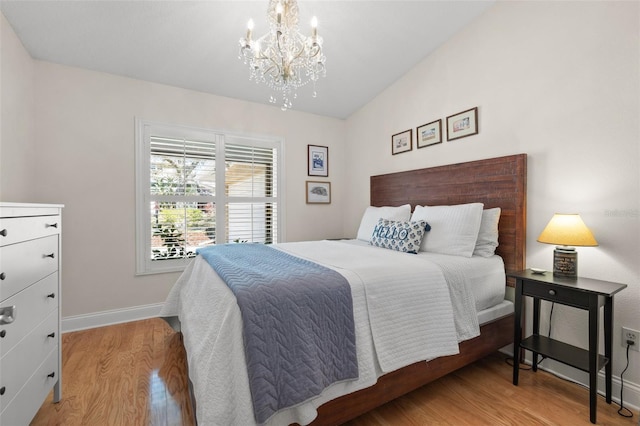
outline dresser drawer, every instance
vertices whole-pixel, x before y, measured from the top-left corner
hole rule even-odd
[[[59,380],[58,361],[58,348],[50,352],[44,360],[30,376],[27,381],[13,400],[6,403],[1,402],[0,411],[0,425],[28,425],[36,414],[52,387]],[[54,377],[48,376],[53,373]],[[0,399],[4,398],[5,394]]]
[[[58,274],[54,272],[50,275],[8,299],[0,303],[0,307],[4,307],[15,306],[15,319],[11,324],[0,325],[0,358],[8,352],[37,325],[45,319],[49,313],[58,307]],[[56,330],[58,325],[56,321]]]
[[[4,393],[0,398],[0,411],[4,408],[14,397],[42,363],[58,345],[58,313],[57,309],[51,313],[26,336],[16,346],[0,359],[0,370],[2,374],[0,381],[0,388],[4,387]],[[57,371],[57,361],[55,367],[46,374]],[[55,350],[56,362],[58,352]],[[49,337],[52,333],[56,333],[53,337]]]
[[[10,297],[32,284],[58,270],[58,245],[59,237],[56,235],[29,241],[23,243],[0,247],[0,302]]]
[[[589,306],[589,294],[585,292],[578,292],[571,288],[563,288],[557,285],[549,285],[538,282],[531,282],[525,281],[523,284],[522,294],[525,295],[534,297],[553,302],[558,302],[567,305],[587,309]]]
[[[51,235],[59,234],[61,229],[61,215],[53,216],[39,216],[15,218],[0,218],[0,246],[4,246],[24,241],[43,237]]]

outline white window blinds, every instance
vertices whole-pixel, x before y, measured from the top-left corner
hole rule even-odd
[[[270,244],[278,241],[278,206],[281,202],[278,196],[278,164],[281,153],[281,141],[228,135],[218,132],[149,123],[139,120],[137,124],[137,156],[136,160],[137,192],[137,272],[141,274],[181,270],[195,254],[197,248],[212,244],[253,242]]]
[[[270,243],[277,242],[277,162],[273,160],[278,157],[276,148],[226,143],[225,148],[225,190],[227,201],[227,228],[228,242],[247,242]]]

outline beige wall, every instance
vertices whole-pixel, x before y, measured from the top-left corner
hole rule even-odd
[[[527,266],[551,269],[553,247],[535,242],[537,237],[554,212],[579,212],[601,245],[596,248],[579,248],[580,275],[625,283],[629,286],[615,300],[614,351],[614,374],[619,374],[625,364],[624,350],[620,345],[621,325],[640,329],[640,194],[640,139],[639,4],[635,2],[499,2],[481,17],[347,120],[347,163],[349,167],[348,196],[345,206],[345,234],[354,236],[363,210],[368,204],[370,175],[519,153],[528,153],[528,209]],[[442,118],[444,126],[446,116],[474,107],[479,107],[479,135],[392,156],[389,142],[392,134]],[[560,306],[554,310],[553,334],[577,346],[587,347],[587,318],[585,312]],[[640,356],[632,351],[631,367],[624,378],[640,384]]]
[[[0,12],[0,197],[0,201],[27,202],[33,199],[34,189],[37,184],[31,165],[35,156],[34,95],[34,68],[33,61],[15,34],[3,15]]]
[[[340,237],[343,191],[344,121],[290,111],[284,113],[278,108],[240,101],[182,89],[44,62],[35,61],[37,103],[35,117],[38,146],[35,172],[40,183],[35,198],[38,202],[64,203],[63,260],[63,317],[163,302],[178,273],[135,277],[135,254],[134,117],[153,121],[260,135],[278,136],[284,139],[286,207],[284,229],[287,241]],[[306,144],[328,145],[330,149],[330,179],[334,184],[331,205],[306,205],[304,183],[307,178]]]

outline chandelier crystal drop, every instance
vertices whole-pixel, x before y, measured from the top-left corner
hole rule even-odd
[[[318,34],[316,16],[311,20],[311,35],[307,37],[298,32],[298,9],[297,0],[270,0],[267,11],[267,16],[270,28],[269,32],[256,40],[252,39],[254,25],[253,20],[249,20],[246,37],[239,40],[240,47],[239,58],[249,65],[250,73],[249,79],[258,83],[264,83],[276,92],[282,92],[282,111],[292,108],[292,102],[297,96],[297,89],[311,82],[314,84],[313,97],[316,97],[315,82],[326,75],[325,63],[326,59],[322,51],[323,40]],[[277,96],[271,95],[270,103],[278,103]]]

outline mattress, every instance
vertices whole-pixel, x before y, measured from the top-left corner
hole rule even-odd
[[[501,303],[504,299],[506,278],[504,263],[502,258],[496,255],[489,257],[474,256],[470,258],[427,252],[419,252],[416,256],[424,258],[437,264],[442,268],[449,271],[457,271],[464,275],[464,279],[475,301],[476,310],[478,312]],[[364,246],[368,246],[370,243],[360,240],[344,240],[343,242],[348,244]]]
[[[431,253],[421,252],[417,255],[423,257],[445,268],[452,268],[459,269],[464,275],[464,279],[475,301],[476,311],[480,311],[500,303],[505,298],[505,287],[506,279],[504,263],[501,257],[496,255],[488,258],[477,256],[469,258]]]
[[[457,353],[457,343],[479,335],[479,322],[476,307],[488,303],[483,296],[492,292],[480,285],[476,289],[468,282],[470,278],[489,277],[488,265],[482,274],[468,271],[464,264],[478,265],[492,263],[475,259],[462,261],[451,256],[414,256],[374,247],[355,241],[324,241],[280,244],[278,248],[300,257],[312,259],[343,274],[352,286],[359,370],[358,380],[333,384],[318,396],[299,405],[276,413],[267,423],[273,425],[296,423],[308,424],[315,418],[317,407],[330,400],[374,384],[379,376],[422,359]],[[178,316],[180,322],[197,404],[197,415],[200,425],[250,425],[254,423],[242,338],[242,322],[239,310],[232,293],[207,263],[198,256],[189,266],[173,288],[161,312],[162,317]],[[413,343],[425,340],[404,333],[428,333],[430,344],[426,349]],[[423,315],[432,315],[433,320],[424,322]],[[501,263],[493,260],[494,267],[504,269]],[[504,297],[504,276],[500,289]],[[478,298],[485,299],[481,304],[476,303]]]
[[[478,312],[478,320],[481,325],[488,323],[497,319],[502,318],[513,313],[514,311],[514,303],[509,300],[503,300],[495,306],[490,307]]]

